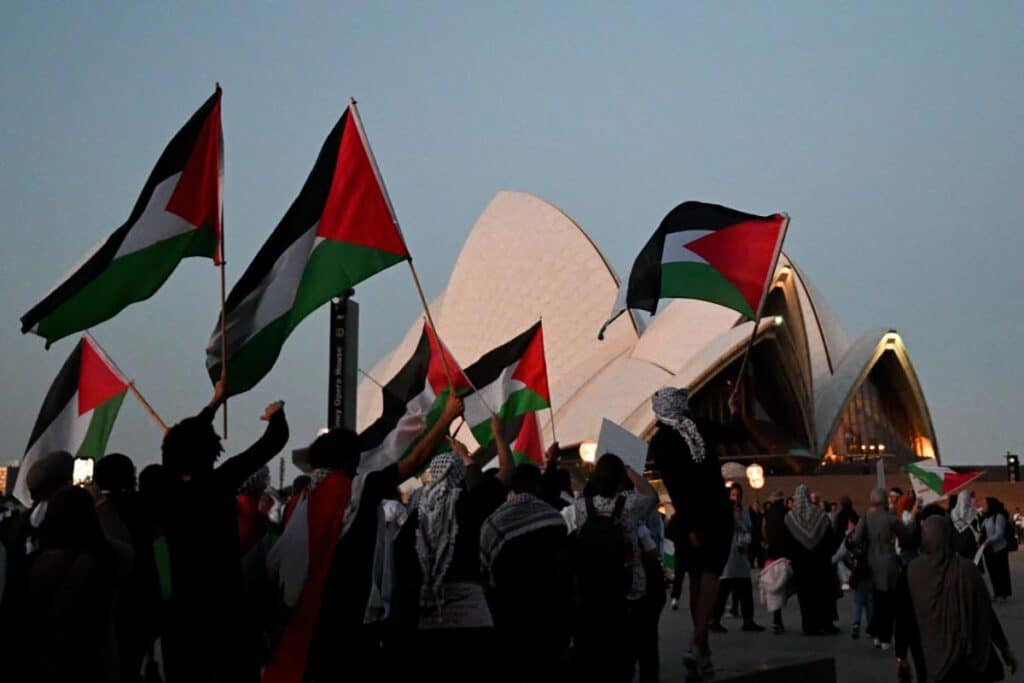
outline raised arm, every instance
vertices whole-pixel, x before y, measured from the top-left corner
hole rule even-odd
[[[284,401],[277,401],[268,405],[260,419],[269,423],[263,435],[245,451],[227,460],[215,470],[215,475],[224,486],[236,491],[255,472],[281,451],[287,443],[289,431],[283,408]]]
[[[452,393],[448,398],[441,416],[438,420],[426,433],[413,448],[409,455],[398,463],[398,470],[399,480],[403,481],[414,475],[428,462],[441,440],[447,433],[452,422],[463,413],[464,408],[462,399]]]
[[[499,463],[499,470],[496,478],[503,484],[507,486],[511,480],[515,465],[513,457],[503,433],[501,421],[496,414],[491,413],[491,425],[496,447]]]

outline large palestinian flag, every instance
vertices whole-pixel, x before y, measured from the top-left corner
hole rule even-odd
[[[957,471],[948,467],[941,466],[933,462],[914,463],[904,466],[903,470],[910,478],[916,496],[926,505],[957,493],[963,488],[984,474],[984,470],[973,470]]]
[[[480,462],[487,463],[495,453],[493,446],[494,436],[491,425],[489,408],[495,411],[501,421],[503,434],[507,442],[512,443],[520,434],[524,416],[550,406],[550,399],[543,339],[542,324],[538,322],[515,338],[487,353],[465,370],[465,375],[474,392],[465,398],[464,417],[481,449]]]
[[[90,336],[82,337],[62,367],[45,398],[20,466],[14,494],[24,505],[32,505],[26,481],[29,470],[38,459],[56,451],[66,451],[77,457],[100,458],[104,455],[107,442],[129,383]]]
[[[172,139],[156,163],[127,221],[86,256],[45,298],[22,317],[22,332],[32,332],[45,338],[47,347],[55,341],[110,319],[130,304],[147,299],[156,292],[183,258],[199,255],[220,261],[219,249],[222,211],[222,159],[221,92],[219,87]]]
[[[429,325],[424,324],[419,341],[411,357],[382,389],[383,407],[381,416],[359,435],[361,453],[360,472],[381,469],[404,458],[411,450],[425,430],[439,419],[450,391],[448,379],[441,357],[443,352],[457,392],[463,396],[471,391],[469,383],[453,357],[438,341]]]
[[[622,284],[610,317],[598,335],[602,339],[604,330],[627,309],[639,309],[654,313],[661,298],[701,299],[733,309],[750,319],[756,318],[768,283],[774,271],[789,221],[785,215],[757,216],[721,206],[696,202],[685,202],[672,210],[662,221],[657,230],[638,255],[628,276]]]
[[[409,257],[353,106],[349,107],[329,134],[300,193],[227,297],[228,383],[230,395],[248,391],[272,368],[287,337],[307,315],[323,304],[376,273]],[[221,377],[221,327],[219,321],[207,348],[207,369],[214,382]]]
[[[350,479],[340,471],[318,470],[299,500],[279,540],[269,551],[267,562],[281,591],[284,602],[291,610],[262,676],[261,683],[298,683],[303,680],[329,570],[339,538],[342,534],[345,512],[352,492]]]

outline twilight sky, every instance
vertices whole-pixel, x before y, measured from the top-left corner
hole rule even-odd
[[[532,192],[557,205],[582,224],[621,275],[667,210],[686,198],[716,202],[754,213],[787,212],[793,217],[785,248],[836,309],[850,336],[888,325],[901,331],[927,395],[944,459],[950,464],[997,463],[1004,451],[1024,449],[1020,306],[1024,161],[1024,3],[779,3],[474,3],[173,3],[3,3],[0,9],[0,197],[3,249],[0,260],[0,381],[9,399],[0,416],[0,462],[20,457],[48,385],[75,342],[67,338],[45,352],[41,338],[20,335],[18,320],[85,251],[124,221],[163,146],[220,81],[224,89],[225,211],[230,287],[294,198],[329,130],[354,95],[429,297],[439,294],[474,220],[498,189]],[[185,261],[156,296],[93,330],[99,341],[169,422],[198,410],[210,394],[202,352],[218,316],[218,275],[209,261]],[[285,398],[295,447],[307,443],[326,418],[327,315],[325,309],[308,319],[290,339],[274,371],[253,391],[232,401],[230,452],[239,450],[259,433],[261,407],[274,398]],[[360,286],[362,366],[367,368],[396,343],[419,309],[407,270],[395,268]],[[129,397],[109,444],[146,464],[157,459],[160,433]]]

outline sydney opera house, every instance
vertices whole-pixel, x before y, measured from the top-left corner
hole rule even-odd
[[[722,446],[719,456],[723,461],[757,462],[772,474],[804,473],[864,466],[880,458],[891,469],[916,459],[940,457],[926,401],[902,339],[896,331],[884,327],[851,339],[823,297],[784,253],[780,258],[758,328],[729,309],[696,300],[665,301],[647,325],[638,316],[622,315],[608,329],[602,342],[596,336],[610,311],[618,289],[618,278],[584,230],[555,206],[537,197],[517,192],[499,192],[479,217],[464,245],[445,289],[430,305],[438,329],[455,356],[465,366],[542,318],[557,437],[563,448],[577,450],[579,444],[596,440],[603,417],[610,419],[639,437],[648,437],[655,423],[649,397],[661,386],[689,387],[695,411],[707,417],[726,419],[728,397],[752,336],[755,342],[739,393],[739,420],[736,441]],[[376,378],[390,378],[410,355],[421,330],[417,319],[399,345],[369,373]],[[381,413],[380,389],[364,380],[358,393],[358,428],[363,428]],[[545,442],[551,439],[549,411],[539,415]]]

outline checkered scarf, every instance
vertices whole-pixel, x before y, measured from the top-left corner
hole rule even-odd
[[[442,603],[442,587],[444,578],[453,557],[458,528],[456,508],[466,470],[460,458],[451,452],[435,456],[429,468],[431,483],[422,489],[415,502],[418,513],[418,527],[416,533],[416,548],[423,579],[421,602],[426,606]]]
[[[690,417],[689,400],[689,393],[687,389],[680,388],[665,387],[655,392],[652,397],[652,407],[656,416],[659,421],[672,427],[677,431],[687,444],[693,461],[698,464],[704,462],[705,456],[705,443],[699,432],[695,423]]]

